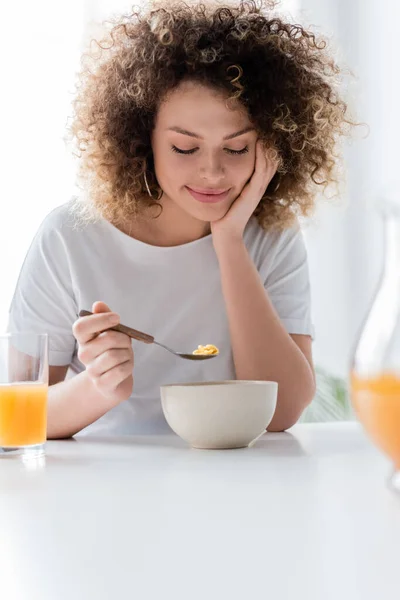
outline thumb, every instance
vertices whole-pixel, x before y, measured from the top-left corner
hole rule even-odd
[[[96,314],[99,313],[112,312],[108,305],[103,302],[99,301],[97,301],[93,304],[92,308],[92,312]]]

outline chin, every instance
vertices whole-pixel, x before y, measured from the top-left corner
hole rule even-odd
[[[199,220],[208,223],[220,220],[226,215],[230,207],[223,206],[216,208],[205,207],[199,210],[191,212],[192,215]]]
[[[222,213],[218,214],[215,214],[215,213],[208,218],[207,221],[211,223],[214,222],[215,222],[223,218],[228,213],[228,209],[226,210],[220,212]]]
[[[193,206],[187,207],[189,213],[198,219],[203,221],[210,222],[218,220],[224,217],[227,213],[231,207],[234,201],[230,200],[215,204],[197,204]]]

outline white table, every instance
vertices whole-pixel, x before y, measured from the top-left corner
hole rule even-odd
[[[177,437],[85,439],[49,443],[46,464],[32,464],[31,469],[14,459],[0,459],[0,597],[5,600],[228,600],[262,598],[277,600],[396,600],[400,599],[400,498],[385,486],[391,465],[369,443],[357,424],[299,425],[286,434],[268,434],[251,449],[231,451],[192,451]]]

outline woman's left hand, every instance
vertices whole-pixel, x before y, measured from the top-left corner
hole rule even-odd
[[[211,223],[211,231],[214,239],[214,243],[221,239],[242,239],[245,227],[260,201],[265,191],[276,172],[278,165],[278,161],[267,156],[262,142],[258,141],[256,147],[256,153],[255,168],[251,178],[224,217]]]

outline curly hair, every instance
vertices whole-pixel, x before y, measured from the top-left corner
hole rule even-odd
[[[83,57],[70,132],[75,142],[80,161],[79,176],[94,213],[116,224],[136,215],[145,207],[155,204],[160,191],[155,174],[151,143],[151,135],[160,101],[184,80],[193,80],[220,90],[229,98],[237,99],[247,111],[260,139],[279,153],[280,165],[254,214],[263,228],[284,228],[292,224],[295,215],[310,215],[318,190],[336,183],[340,156],[338,149],[339,138],[349,133],[353,124],[348,115],[348,108],[338,91],[340,69],[327,50],[327,43],[299,25],[288,23],[272,13],[276,2],[264,0],[240,0],[236,5],[169,3],[135,11],[110,22],[112,26],[101,40],[94,43]]]

